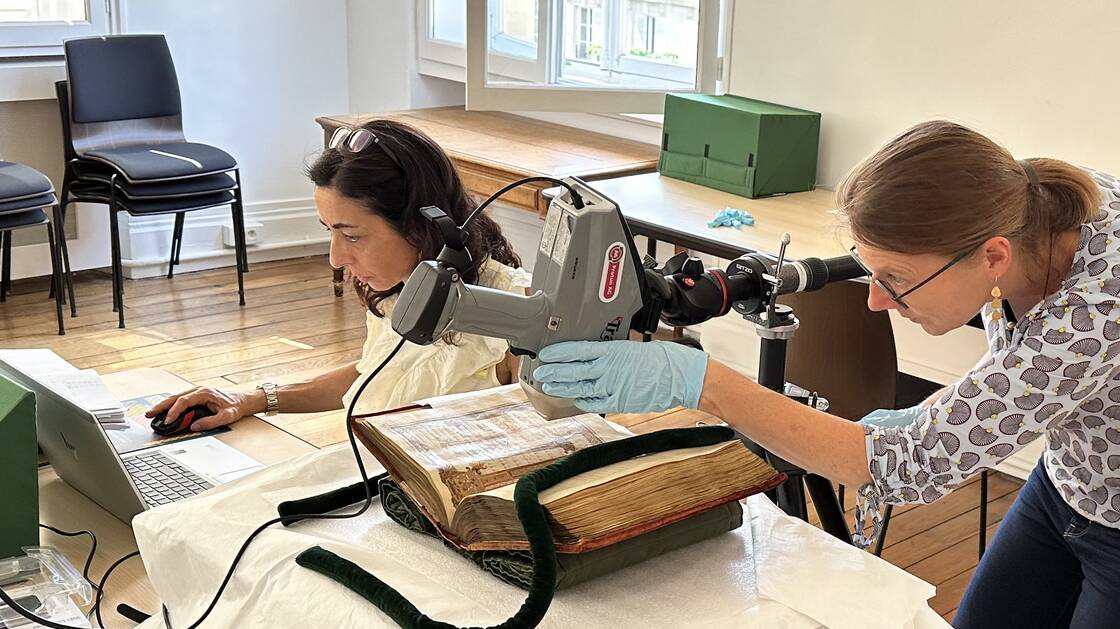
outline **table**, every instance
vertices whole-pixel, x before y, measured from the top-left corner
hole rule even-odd
[[[660,151],[657,146],[500,112],[465,111],[462,107],[436,108],[380,113],[329,115],[316,118],[316,122],[323,128],[325,145],[339,126],[356,126],[373,119],[387,119],[405,123],[426,133],[446,151],[455,165],[466,188],[475,195],[486,197],[513,181],[530,176],[579,177],[587,181],[655,171]],[[547,210],[547,201],[541,192],[552,184],[533,183],[512,190],[501,198],[504,204],[543,215]],[[341,270],[335,270],[335,295],[341,295]]]
[[[276,489],[306,494],[335,486],[353,474],[352,460],[344,448],[323,451],[323,455],[334,461],[333,470],[342,476],[317,478],[329,468],[319,464],[328,460],[319,457],[314,447],[256,418],[247,418],[237,423],[231,432],[218,437],[267,465],[299,455],[292,465],[272,466],[252,477],[237,482],[244,492],[246,483],[277,481]],[[97,578],[113,560],[135,550],[137,546],[131,529],[70,488],[47,468],[40,471],[41,511],[42,520],[64,530],[91,529],[98,535],[100,543],[92,571]],[[112,611],[122,601],[145,612],[157,612],[161,601],[148,580],[146,569],[133,559],[115,571],[107,589],[109,594],[103,604],[103,614],[110,628],[131,627],[131,623]],[[138,369],[105,376],[106,383],[118,397],[124,398],[148,395],[158,391],[179,390],[189,385],[183,380],[159,369]],[[231,505],[228,492],[225,498],[208,493],[189,505],[171,505],[181,513],[165,522],[170,526],[183,522],[171,536],[181,541],[188,530],[198,530],[191,517],[203,523],[223,518],[237,520],[239,515],[225,512]],[[882,587],[907,582],[914,584],[916,580],[876,558],[850,549],[854,554],[858,561],[839,561],[835,567],[843,572],[855,571],[864,576],[872,574]],[[613,417],[641,432],[679,425],[692,425],[699,414],[694,410],[635,416],[619,416]],[[381,530],[426,547],[415,549],[422,562],[413,557],[411,561],[438,566],[440,561],[455,561],[456,557],[433,540],[421,540],[380,517]],[[240,537],[241,529],[223,527],[221,536],[189,537],[196,544],[204,544],[222,558],[207,563],[207,570],[225,562],[225,544]],[[88,547],[83,539],[57,538],[45,532],[43,542],[59,547],[74,564],[81,565]],[[814,540],[824,548],[837,548],[820,531],[804,525],[798,534]],[[925,608],[915,627],[946,627],[935,614]],[[837,588],[855,588],[853,580],[838,573],[822,580]],[[776,525],[781,517],[771,505],[763,518],[750,518],[751,523],[766,521]],[[724,538],[721,544],[735,553],[739,543],[736,539],[750,539],[750,531],[744,529],[745,538]],[[271,501],[277,497],[276,491],[249,491],[255,500]],[[787,613],[782,605],[768,603],[755,614]],[[162,568],[164,579],[168,574],[168,561],[148,557],[156,569]],[[481,572],[475,575],[473,565],[468,572],[468,578],[485,582],[487,587],[493,586]],[[270,599],[261,603],[262,614],[274,610],[273,605],[284,602]],[[339,540],[350,538],[356,531],[345,525],[335,533],[341,533]],[[815,552],[816,561],[810,571],[819,575],[819,561],[829,553]],[[858,598],[838,595],[832,598],[862,605]],[[177,552],[182,546],[166,540],[168,552]],[[149,531],[147,548],[152,549],[152,539],[165,540],[161,532],[154,539]],[[773,536],[768,528],[765,533],[755,533],[758,539],[767,539]],[[200,564],[187,561],[194,567],[188,581],[192,581]],[[800,549],[800,544],[782,542],[779,546]],[[307,544],[304,533],[294,531],[301,544]],[[721,579],[722,588],[731,586],[738,581]],[[696,569],[707,575],[713,571],[697,564]],[[403,547],[390,553],[391,557],[402,556]],[[160,626],[156,618],[143,626]],[[378,518],[379,510],[373,510],[370,517]],[[253,502],[237,498],[237,504]],[[236,526],[244,526],[246,522],[238,520]],[[278,530],[276,534],[283,537],[288,534]],[[330,586],[330,591],[337,595],[339,591]],[[248,560],[247,566],[254,566],[254,560]],[[773,574],[781,574],[783,570],[773,570]],[[480,606],[493,601],[480,601]],[[164,542],[155,542],[158,549]],[[631,572],[640,576],[642,570]]]
[[[777,254],[783,233],[792,235],[787,255],[795,259],[813,256],[822,258],[846,255],[851,242],[832,211],[835,207],[834,192],[820,190],[756,199],[748,198],[653,173],[611,178],[597,181],[591,186],[618,204],[634,235],[669,242],[694,251],[725,259],[733,259],[750,252],[761,251]],[[725,206],[750,212],[757,219],[754,227],[732,228],[708,228],[707,223]],[[561,190],[554,186],[544,192],[549,199]]]
[[[137,549],[131,528],[75,490],[59,478],[49,466],[39,469],[40,521],[65,531],[90,530],[97,536],[99,545],[91,570],[91,577],[98,580],[112,562]],[[272,464],[296,455],[316,450],[313,446],[255,417],[240,420],[230,432],[220,434],[218,438],[264,464]],[[116,604],[123,602],[148,613],[158,610],[160,600],[148,580],[144,567],[138,559],[130,559],[114,572],[106,589],[108,595],[102,605],[102,615],[109,628],[130,628],[134,624],[115,613]],[[120,399],[129,399],[169,391],[179,391],[190,387],[190,383],[163,370],[147,368],[123,371],[102,376],[108,387]],[[41,543],[59,548],[76,567],[81,568],[89,549],[88,537],[67,538],[42,530]]]
[[[640,627],[775,627],[813,629],[825,624],[832,629],[945,628],[949,626],[927,606],[935,588],[874,556],[847,546],[809,525],[787,516],[758,494],[744,501],[744,525],[732,532],[557,593],[540,629]],[[396,626],[371,605],[338,584],[293,563],[296,555],[313,546],[323,547],[377,575],[438,620],[461,626],[491,626],[515,611],[526,593],[494,578],[432,538],[414,533],[388,520],[381,508],[372,508],[357,518],[338,521],[306,521],[289,528],[273,527],[261,535],[248,550],[223,599],[204,626],[267,629],[310,625],[340,629],[392,628]],[[354,482],[356,473],[352,452],[344,445],[301,456],[206,493],[188,502],[147,512],[136,519],[137,537],[176,627],[183,628],[209,606],[215,585],[227,571],[229,560],[254,524],[275,515],[277,502],[312,495]],[[142,629],[164,629],[162,618],[151,618]],[[372,475],[381,469],[370,456],[366,468]],[[875,592],[874,604],[868,603],[867,592]]]

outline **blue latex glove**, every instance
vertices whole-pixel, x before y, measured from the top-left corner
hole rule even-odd
[[[534,370],[534,378],[543,384],[543,391],[548,395],[574,399],[577,406],[589,413],[660,411],[679,406],[697,408],[708,364],[708,354],[682,344],[667,342],[602,341],[560,342],[542,349],[537,357],[545,364]]]
[[[871,426],[885,428],[907,426],[916,423],[926,409],[923,406],[919,405],[910,408],[894,410],[888,409],[881,409],[873,411],[861,419],[859,423]]]
[[[724,226],[738,228],[743,225],[753,226],[755,222],[754,217],[748,212],[728,207],[723,208],[725,209],[719,211],[708,224],[708,227],[712,228]]]

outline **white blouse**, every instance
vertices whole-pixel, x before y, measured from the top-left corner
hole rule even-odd
[[[1109,527],[1120,528],[1120,361],[1120,197],[1120,181],[1110,175],[1089,171],[1102,190],[1103,204],[1093,222],[1083,225],[1073,267],[1057,291],[1022,315],[1013,326],[1002,320],[992,323],[990,305],[983,309],[991,355],[907,426],[865,426],[867,452],[874,491],[884,503],[928,503],[940,498],[970,476],[991,467],[1042,435],[1048,444],[1043,456],[1044,470],[1070,507],[1090,520]]]
[[[454,345],[441,340],[426,346],[406,342],[398,353],[364,390],[355,410],[359,413],[370,413],[401,406],[423,399],[440,395],[478,390],[498,386],[495,366],[504,359],[508,348],[507,340],[460,333]],[[344,408],[348,408],[358,388],[369,374],[385,359],[401,338],[391,327],[391,312],[397,299],[395,295],[381,302],[382,318],[367,312],[367,336],[361,357],[357,364],[358,377],[343,397]],[[523,269],[515,269],[488,258],[481,268],[476,284],[522,294],[531,284],[531,275]]]

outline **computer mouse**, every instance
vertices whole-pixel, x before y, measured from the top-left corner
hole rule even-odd
[[[168,436],[189,430],[190,426],[196,421],[202,418],[210,416],[214,414],[206,405],[197,405],[189,407],[179,414],[177,418],[169,424],[165,423],[167,411],[162,412],[154,417],[151,422],[151,429],[159,435]]]

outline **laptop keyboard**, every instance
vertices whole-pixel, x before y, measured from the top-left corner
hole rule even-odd
[[[130,456],[124,459],[125,468],[134,481],[148,505],[154,507],[191,497],[214,486],[161,452],[156,451]]]

